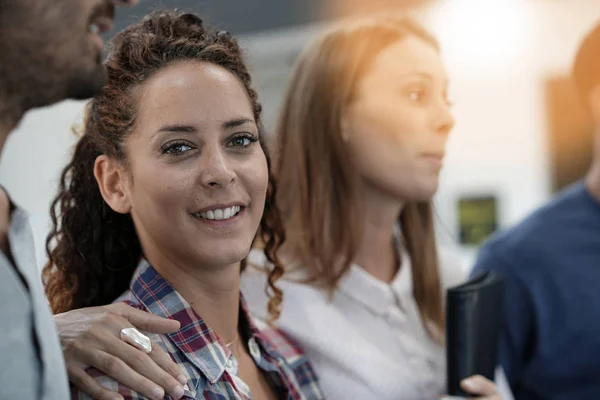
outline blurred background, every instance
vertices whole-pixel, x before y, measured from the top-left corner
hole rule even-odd
[[[306,44],[333,20],[353,15],[375,12],[409,13],[420,20],[439,40],[450,77],[450,91],[457,123],[450,140],[439,192],[435,200],[438,218],[438,231],[441,245],[455,250],[461,256],[465,270],[470,268],[478,247],[489,234],[514,224],[545,202],[558,190],[582,177],[589,163],[591,152],[591,130],[569,80],[570,67],[579,42],[587,31],[600,20],[600,1],[593,0],[242,0],[142,0],[137,8],[119,10],[116,26],[108,37],[154,8],[177,8],[196,11],[220,28],[236,34],[247,51],[255,81],[264,108],[267,131],[273,129],[281,100],[296,57]],[[70,128],[81,120],[84,103],[70,101],[29,113],[9,139],[2,156],[0,183],[7,188],[16,202],[30,212],[40,267],[46,260],[44,246],[49,227],[49,205],[56,191],[60,171],[66,164],[77,139]]]

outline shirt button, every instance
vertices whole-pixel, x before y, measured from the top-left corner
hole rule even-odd
[[[226,361],[225,368],[229,374],[237,375],[238,371],[237,364],[237,360],[236,362],[235,357],[232,356]]]
[[[254,337],[249,340],[248,346],[249,346],[250,353],[254,359],[257,363],[259,362],[261,358],[261,354],[260,349]]]

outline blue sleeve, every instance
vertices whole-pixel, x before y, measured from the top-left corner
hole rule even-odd
[[[525,369],[531,357],[532,345],[535,333],[535,311],[531,297],[523,280],[514,272],[523,266],[514,258],[508,257],[506,253],[495,247],[493,243],[488,243],[480,252],[472,272],[472,276],[486,271],[492,272],[502,277],[504,281],[504,326],[499,345],[499,359],[513,392],[515,387],[522,380]]]

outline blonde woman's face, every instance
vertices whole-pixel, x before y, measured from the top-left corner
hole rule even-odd
[[[368,72],[358,83],[355,96],[342,118],[342,134],[359,174],[367,187],[402,201],[417,201],[431,199],[438,187],[439,174],[443,164],[448,136],[454,124],[447,96],[447,81],[446,72],[437,49],[425,41],[415,37],[407,37],[384,49],[373,62]]]

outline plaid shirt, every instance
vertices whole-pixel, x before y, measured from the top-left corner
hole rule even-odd
[[[249,388],[237,375],[237,361],[230,351],[219,339],[216,334],[175,290],[147,261],[142,260],[133,277],[129,290],[119,300],[124,300],[133,306],[160,316],[177,320],[181,323],[180,331],[166,335],[148,334],[150,338],[160,345],[187,373],[190,379],[184,390],[183,400],[198,399],[213,400],[236,399],[248,400],[252,398]],[[316,376],[309,362],[296,345],[277,330],[269,327],[264,323],[251,317],[242,296],[241,305],[242,320],[247,320],[248,348],[258,368],[268,375],[274,383],[279,398],[292,400],[324,398],[319,386]],[[126,399],[142,399],[144,396],[122,385],[94,368],[90,368],[87,372],[103,386],[120,394]],[[72,399],[90,399],[84,393],[73,389]]]

